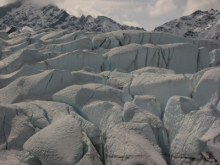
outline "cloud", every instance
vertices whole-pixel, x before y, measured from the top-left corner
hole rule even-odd
[[[175,5],[173,0],[157,0],[157,1],[154,5],[153,2],[155,1],[152,1],[152,3],[147,5],[147,9],[150,16],[158,16],[173,12],[176,8],[177,10],[177,6]]]
[[[188,0],[187,4],[185,8],[185,10],[183,14],[184,15],[188,15],[196,11],[197,10],[202,10],[206,11],[212,9],[210,8],[216,9],[220,9],[220,0]]]
[[[128,20],[128,16],[125,14],[121,16],[123,17],[123,18],[127,20]]]
[[[138,7],[134,9],[136,13],[141,13],[143,11],[143,7],[141,6]]]
[[[97,7],[96,4],[101,0],[89,0],[91,1],[83,0],[79,1],[81,2],[77,1],[77,3],[75,0],[71,1],[67,0],[64,0],[64,2],[57,2],[57,5],[62,8],[66,10],[70,15],[73,15],[79,17],[83,15],[87,16],[88,15],[92,15],[90,16],[96,17],[104,14],[95,8]]]
[[[138,22],[134,21],[122,21],[122,24],[128,25],[128,26],[141,27]]]
[[[66,0],[0,0],[0,6],[4,5],[18,1],[23,1],[25,3],[30,3],[42,6],[45,5],[52,4],[61,3],[65,1]]]
[[[17,1],[15,0],[0,0],[0,6],[7,5],[5,4],[11,3]]]
[[[63,0],[22,0],[25,2],[34,4],[42,6],[46,5],[51,4],[61,3],[65,1]]]
[[[71,15],[73,15],[77,17],[79,17],[83,15],[87,16],[88,15],[93,15],[91,16],[96,17],[102,15],[102,13],[90,7],[83,7],[79,5],[77,5],[71,8],[68,7],[66,11]]]

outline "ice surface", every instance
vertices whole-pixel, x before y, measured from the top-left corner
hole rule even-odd
[[[8,40],[9,38],[6,32],[2,31],[0,31],[0,38],[4,40]]]
[[[134,98],[133,103],[137,105],[143,109],[153,114],[159,118],[163,117],[162,116],[162,112],[161,112],[159,99],[154,96],[148,95],[136,95]]]
[[[37,61],[41,61],[46,59],[46,57],[41,53],[40,53],[36,50],[23,49],[14,53],[8,57],[0,61],[0,70],[1,74],[8,74],[13,72],[19,69],[24,65],[27,63],[36,63]]]
[[[122,113],[123,107],[115,103],[104,101],[99,101],[101,102],[97,102],[91,103],[83,107],[80,112],[85,119],[93,123],[104,133],[107,131],[111,130],[116,124],[123,122],[123,119],[121,115]]]
[[[198,111],[193,111],[187,115],[185,117],[178,134],[176,136],[174,140],[172,141],[171,146],[171,150],[170,152],[172,157],[177,158],[181,158],[185,157],[185,159],[194,158],[192,159],[200,160],[202,159],[201,154],[206,146],[209,146],[209,142],[205,140],[203,142],[202,138],[206,133],[215,128],[219,128],[219,112],[214,112],[214,107],[209,105],[209,106],[204,107],[202,110]],[[215,160],[216,158],[217,160],[218,156],[217,157],[213,156]],[[215,154],[219,153],[218,149]],[[218,145],[218,143],[216,147],[220,147]]]
[[[199,110],[199,106],[197,102],[187,97],[179,96],[174,96],[170,98],[167,104],[164,112],[163,121],[166,128],[168,132],[169,142],[171,143],[175,137],[178,133],[183,121],[185,116],[192,111]]]
[[[118,105],[122,105],[127,101],[132,101],[132,99],[131,95],[123,91],[107,86],[100,84],[87,84],[85,85],[74,85],[66,88],[54,94],[52,98],[53,98],[54,101],[62,102],[70,105],[74,107],[78,107],[79,109],[88,104],[91,102],[97,101],[98,100],[105,101],[112,100],[110,101],[120,104]]]
[[[197,71],[203,70],[204,69],[210,67],[210,63],[212,66],[211,62],[211,58],[208,51],[205,47],[201,47],[199,50],[198,60],[197,67]]]
[[[16,106],[12,105],[8,105],[0,104],[0,109],[1,107],[0,114],[1,121],[0,126],[1,130],[0,135],[0,151],[5,150],[21,150],[24,143],[35,133],[35,129],[28,120],[28,117],[19,113],[19,117],[18,115],[18,111]]]
[[[95,52],[91,52],[87,50],[77,50],[70,53],[63,54],[53,58],[31,65],[33,67],[40,70],[53,69],[67,70],[72,71],[76,71],[80,70],[85,67],[91,67],[99,71],[101,70],[102,63],[103,61],[103,57],[98,54],[100,53]]]
[[[74,83],[73,78],[70,72],[69,71],[53,70],[48,70],[39,74],[28,76],[20,77],[4,88],[0,89],[0,102],[9,103],[21,102],[22,101],[36,99],[50,99],[52,94],[55,93],[61,89]]]
[[[0,87],[2,88],[8,85],[13,81],[22,76],[28,76],[37,74],[43,72],[39,70],[37,70],[29,66],[25,66],[20,69],[12,73],[4,75],[0,75]]]
[[[82,158],[77,164],[78,165],[86,165],[84,164],[91,165],[103,165],[102,161],[101,161],[100,157],[95,148],[88,137],[84,134],[83,139],[83,152],[84,154]]]
[[[67,164],[67,165],[76,164],[82,158],[83,154],[83,146],[82,137],[83,135],[80,127],[76,120],[70,117],[64,117],[42,130],[38,132],[27,141],[24,145],[24,149],[36,155],[43,164],[52,164],[56,165]]]
[[[49,51],[56,52],[64,53],[71,52],[78,49],[91,49],[91,39],[89,38],[83,38],[81,39],[80,39],[66,43],[58,44],[50,44],[45,47],[45,50]]]
[[[130,81],[131,82],[133,77],[132,74],[128,73],[126,73],[126,71],[119,69],[112,71],[107,71],[100,73],[102,76],[106,78],[106,85],[111,86],[118,89],[122,89],[126,90],[126,88],[130,85]]]
[[[173,165],[180,164],[190,165],[194,164],[203,165],[209,165],[213,162],[220,164],[219,155],[220,105],[219,100],[220,96],[219,81],[220,77],[219,58],[219,43],[213,41],[199,40],[192,40],[161,33],[138,31],[118,31],[106,33],[94,33],[83,31],[79,31],[48,29],[43,30],[26,35],[10,35],[8,39],[0,38],[0,160],[0,164],[18,165],[35,165],[75,164],[79,165],[90,164],[102,165],[123,164],[156,164],[160,165],[167,164]]]
[[[171,69],[178,73],[195,73],[197,69],[197,58],[199,50],[195,46],[191,44],[186,43],[184,44],[157,45],[157,46],[153,45],[145,44],[147,45],[132,44],[125,46],[112,49],[108,52],[103,55],[107,60],[106,69],[112,71],[117,68],[123,69],[129,72],[142,68],[149,66],[153,66],[158,67]]]
[[[153,137],[148,137],[153,135],[153,133],[149,125],[144,123],[139,123],[125,122],[115,126],[106,136],[107,136],[106,143],[104,147],[106,160],[106,164],[115,164],[122,163],[131,165],[134,164],[158,164],[163,165],[167,164],[166,162],[159,151],[156,148],[158,147],[153,145],[148,139],[149,138],[155,138]]]
[[[212,100],[214,96],[220,89],[220,68],[218,68],[220,67],[209,70],[206,72],[204,74],[201,78],[196,86],[194,91],[193,94],[193,98],[198,102],[200,106],[203,106]]]
[[[214,49],[214,50],[210,52],[211,60],[210,65],[213,66],[220,66],[220,49]]]
[[[143,73],[140,75],[135,76],[132,82],[130,87],[130,91],[131,95],[151,95],[156,96],[159,100],[160,101],[162,110],[164,110],[166,104],[170,97],[177,95],[182,96],[187,96],[189,97],[193,91],[193,86],[192,84],[184,75],[180,74],[167,74],[149,73],[145,72],[147,73]]]

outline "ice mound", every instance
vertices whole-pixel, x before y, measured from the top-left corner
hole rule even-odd
[[[219,80],[220,74],[220,68],[216,68],[211,70],[210,70],[204,73],[204,74],[201,78],[196,86],[194,91],[193,94],[193,98],[202,106],[203,106],[212,100],[217,91],[218,93],[220,89],[220,78]],[[205,89],[207,90],[204,90]]]
[[[163,110],[169,98],[176,95],[183,96],[187,96],[189,97],[193,91],[193,86],[191,82],[187,79],[185,75],[179,74],[164,74],[150,73],[146,72],[139,75],[135,76],[130,86],[130,93],[133,95],[153,95],[160,99],[161,107]]]
[[[58,164],[97,165],[126,164],[130,165],[139,164],[173,165],[180,164],[220,164],[220,156],[219,134],[220,126],[220,92],[219,43],[208,40],[192,40],[161,33],[128,30],[105,33],[95,33],[80,31],[45,29],[32,34],[8,37],[6,33],[0,32],[0,164],[14,165],[18,164],[27,165],[54,165]]]
[[[147,45],[132,44],[126,45],[128,46],[118,47],[110,50],[110,51],[103,55],[107,60],[107,66],[106,70],[110,70],[111,71],[117,68],[120,68],[130,72],[135,70],[149,66],[153,66],[163,68],[167,68],[173,70],[177,73],[195,73],[197,70],[197,57],[199,52],[198,48],[191,44],[185,43],[181,44],[161,45],[153,45],[145,44]],[[189,58],[191,60],[185,60]]]
[[[91,102],[98,101],[106,101],[110,100],[112,102],[119,103],[117,104],[122,105],[127,101],[132,101],[132,99],[131,95],[123,91],[104,85],[100,84],[87,84],[85,85],[74,85],[66,88],[62,90],[57,93],[55,93],[52,97],[54,101],[62,102],[70,105],[74,107],[81,108]]]
[[[24,149],[36,155],[43,164],[52,164],[57,165],[66,164],[70,165],[71,164],[75,164],[81,159],[83,155],[83,151],[82,132],[79,125],[78,125],[77,121],[70,117],[65,117],[61,119],[42,130],[37,133],[33,136],[27,141],[26,141],[24,145]]]
[[[170,144],[172,142],[176,135],[177,133],[178,135],[179,130],[186,115],[193,111],[199,110],[199,106],[197,102],[192,99],[188,97],[176,96],[174,96],[170,98],[165,109],[163,118],[164,124],[168,132],[169,140]]]
[[[106,135],[107,137],[106,142],[104,147],[106,160],[106,164],[117,164],[122,162],[122,163],[131,165],[134,164],[155,164],[159,165],[160,164],[165,165],[167,164],[160,152],[157,150],[161,150],[155,146],[151,143],[148,139],[150,135],[148,134],[153,134],[152,130],[151,129],[148,124],[142,123],[141,123],[124,122],[116,126]]]

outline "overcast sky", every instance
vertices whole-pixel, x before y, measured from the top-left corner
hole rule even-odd
[[[220,0],[28,0],[33,1],[39,3],[45,3],[54,2],[58,6],[63,9],[67,10],[69,14],[79,17],[83,14],[86,15],[91,15],[94,17],[101,15],[107,16],[111,18],[119,23],[124,24],[146,28],[144,29],[148,30],[152,30],[156,27],[174,19],[179,18],[184,15],[188,15],[197,10],[202,10],[206,11],[212,8],[216,10],[220,10]],[[1,6],[9,2],[14,0],[0,0],[0,4]]]

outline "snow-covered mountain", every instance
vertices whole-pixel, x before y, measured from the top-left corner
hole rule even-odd
[[[166,23],[161,26],[155,28],[153,32],[162,32],[172,34],[178,36],[187,38],[200,39],[216,39],[220,40],[220,11],[218,10],[211,9],[210,11],[203,11],[199,10],[195,12],[190,15],[181,17],[180,19],[176,19],[172,21]]]
[[[6,30],[4,29],[10,30],[10,32],[16,31],[17,32],[28,31],[32,31],[32,30],[36,31],[41,29],[50,28],[60,29],[81,30],[97,32],[107,32],[119,30],[126,30],[130,29],[135,30],[140,30],[141,28],[124,25],[120,25],[120,24],[107,17],[103,16],[98,16],[96,19],[89,15],[85,17],[83,14],[80,18],[73,16],[69,15],[65,10],[59,9],[56,5],[52,4],[44,6],[39,6],[29,2],[25,0],[19,0],[15,2],[2,7],[0,7],[0,30]]]

